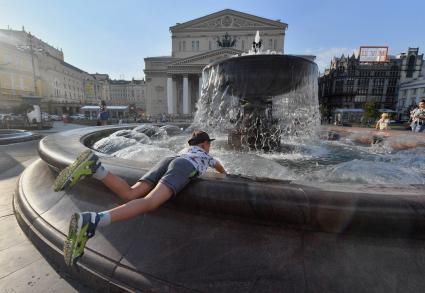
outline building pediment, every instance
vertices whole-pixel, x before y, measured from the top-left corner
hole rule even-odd
[[[251,30],[274,29],[286,30],[287,24],[279,21],[263,18],[249,14],[229,9],[227,9],[212,14],[170,27],[170,31],[175,32],[196,31],[209,30],[207,31],[222,30],[230,30],[234,29],[241,30]]]
[[[223,59],[242,53],[242,51],[237,49],[231,48],[222,48],[220,49],[211,51],[179,60],[174,62],[169,65],[169,67],[194,66],[204,66],[210,63],[218,60]]]

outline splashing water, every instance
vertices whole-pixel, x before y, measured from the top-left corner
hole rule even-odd
[[[425,147],[418,147],[413,149],[401,150],[393,149],[384,142],[370,146],[359,145],[348,139],[337,141],[295,141],[284,143],[285,152],[271,152],[267,153],[253,150],[245,152],[236,152],[228,148],[226,135],[222,134],[212,145],[211,154],[223,163],[229,173],[285,180],[295,180],[300,183],[309,184],[323,183],[354,184],[425,184]],[[126,130],[117,132],[100,140],[93,145],[94,149],[120,158],[152,164],[158,162],[162,157],[175,155],[187,146],[187,134],[171,135],[159,138],[153,133],[146,139],[140,139],[140,132]],[[160,132],[159,128],[155,128]]]
[[[193,128],[203,129],[215,135],[226,134],[230,132],[241,137],[239,145],[245,150],[244,146],[257,149],[276,149],[269,144],[279,145],[281,136],[286,141],[297,139],[308,139],[316,135],[320,122],[317,92],[317,66],[311,64],[305,60],[298,58],[309,65],[302,68],[303,72],[299,73],[290,66],[300,61],[293,57],[283,56],[279,57],[255,55],[248,58],[234,57],[238,60],[228,59],[229,64],[216,63],[204,69],[202,94],[197,103],[197,111],[194,118]],[[267,62],[272,65],[275,58],[284,65],[271,68],[255,68],[256,72],[246,73],[247,68],[237,69],[238,63],[242,62],[246,63],[245,67],[249,67],[252,62],[258,67],[257,61]],[[236,75],[244,74],[253,82],[246,84]],[[256,88],[251,91],[250,86]],[[275,74],[280,78],[274,78]]]
[[[401,136],[382,139],[366,132],[358,132],[335,141],[319,140],[320,120],[318,101],[317,77],[318,73],[317,65],[308,60],[293,56],[256,54],[256,55],[231,58],[207,66],[203,72],[202,94],[198,102],[193,124],[188,129],[203,129],[216,139],[212,145],[211,154],[223,163],[229,173],[285,180],[293,180],[310,184],[327,182],[350,184],[425,184],[425,143],[409,136]],[[165,156],[175,155],[187,145],[188,134],[173,126],[160,127],[146,124],[130,130],[121,130],[95,143],[93,149],[119,157],[153,164]]]

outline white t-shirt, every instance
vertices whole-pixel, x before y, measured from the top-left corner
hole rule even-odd
[[[214,158],[209,155],[206,151],[201,148],[197,146],[190,146],[190,147],[183,149],[179,154],[179,156],[189,161],[194,166],[198,173],[198,177],[202,175],[207,171],[208,167],[214,168],[216,166],[217,162]]]
[[[425,120],[425,109],[422,109],[418,108],[412,111],[412,115],[411,115],[414,121],[419,119],[421,120]]]

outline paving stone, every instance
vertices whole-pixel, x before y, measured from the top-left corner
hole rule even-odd
[[[0,218],[0,251],[10,248],[23,242],[28,241],[25,235],[20,228],[17,223],[16,219],[14,215],[10,215],[2,218]]]
[[[34,262],[42,258],[40,254],[36,249],[28,240],[17,245],[11,247],[7,249],[0,251],[0,278],[2,278],[17,271]]]
[[[90,290],[74,281],[74,282],[69,283],[58,274],[44,259],[40,259],[21,269],[7,276],[0,279],[0,292],[92,292]]]
[[[61,272],[56,272],[54,268],[43,257],[27,238],[20,228],[13,213],[12,201],[19,175],[25,168],[38,158],[37,147],[39,141],[31,141],[27,142],[0,146],[0,293],[25,292],[91,292],[91,290],[65,275]]]

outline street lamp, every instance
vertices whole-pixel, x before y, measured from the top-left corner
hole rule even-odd
[[[33,43],[33,35],[30,34],[32,33],[28,33],[29,45],[16,45],[16,47],[18,50],[25,51],[29,51],[31,55],[32,71],[33,75],[33,79],[34,95],[37,96],[37,91],[38,93],[37,86],[37,80],[35,70],[34,56],[34,52],[42,52],[45,50],[41,48],[34,48]]]

